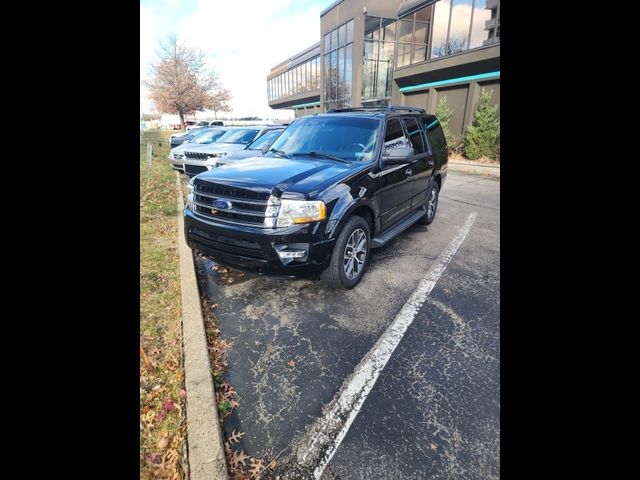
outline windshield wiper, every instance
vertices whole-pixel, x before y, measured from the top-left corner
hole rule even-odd
[[[274,153],[283,158],[289,158],[284,151],[272,148],[267,151],[270,152]]]
[[[350,162],[347,160],[334,156],[313,151],[309,152],[301,152],[293,153],[292,156],[301,155],[309,156],[317,158],[325,158],[349,164]]]

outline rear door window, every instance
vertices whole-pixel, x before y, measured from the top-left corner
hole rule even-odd
[[[399,119],[395,118],[392,118],[387,121],[386,126],[385,137],[384,141],[385,153],[388,154],[389,150],[395,148],[409,146],[409,142],[403,130]]]
[[[424,153],[428,151],[428,149],[425,145],[425,143],[422,132],[415,118],[406,118],[404,119],[410,141],[413,147],[415,155],[419,155]]]

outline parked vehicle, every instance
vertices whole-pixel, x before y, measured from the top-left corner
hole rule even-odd
[[[242,150],[230,153],[219,159],[217,161],[214,168],[216,168],[240,160],[256,156],[260,156],[268,150],[276,139],[281,135],[285,128],[284,126],[266,132],[251,143]]]
[[[268,131],[278,128],[283,128],[280,126],[254,126],[250,127],[228,127],[226,133],[217,140],[215,144],[201,145],[192,145],[184,150],[184,172],[189,176],[193,176],[215,167],[218,161],[223,159],[226,155],[236,151],[243,150],[248,145]]]
[[[218,140],[228,129],[224,127],[218,127],[212,128],[206,127],[196,132],[196,133],[193,137],[176,147],[171,149],[168,157],[172,167],[176,170],[184,172],[184,167],[183,163],[184,159],[184,150],[195,146],[212,144]]]
[[[202,126],[198,126],[184,133],[178,134],[174,134],[170,136],[170,143],[172,149],[192,139],[195,135],[199,134],[202,129],[207,128]]]
[[[332,287],[352,288],[359,283],[369,263],[371,249],[381,247],[414,223],[429,225],[435,219],[439,193],[446,179],[448,159],[444,134],[436,117],[419,108],[390,106],[385,109],[350,108],[299,118],[286,129],[263,157],[253,157],[199,174],[190,181],[190,192],[184,214],[185,237],[189,246],[223,265],[260,274],[291,276],[320,275]]]
[[[224,126],[224,122],[223,121],[219,121],[215,120],[210,122],[209,121],[209,126]]]

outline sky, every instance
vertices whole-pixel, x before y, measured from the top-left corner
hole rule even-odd
[[[259,116],[265,118],[293,118],[293,110],[272,110],[268,105],[266,89],[266,76],[274,66],[318,41],[320,37],[320,12],[335,0],[140,0],[140,78],[141,112],[150,113],[154,110],[142,81],[148,77],[150,64],[155,61],[158,44],[172,33],[190,46],[201,49],[206,55],[207,64],[214,69],[223,85],[232,92],[231,112],[224,114],[230,117]]]

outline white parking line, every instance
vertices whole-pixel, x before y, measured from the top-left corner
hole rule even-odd
[[[324,416],[318,419],[307,432],[301,442],[296,454],[299,463],[308,467],[315,465],[314,476],[318,480],[345,436],[381,372],[439,278],[469,232],[478,212],[471,212],[465,223],[431,268],[422,279],[414,292],[393,321],[355,369],[352,375],[346,380],[339,393],[326,408]]]

